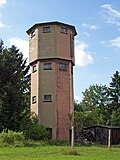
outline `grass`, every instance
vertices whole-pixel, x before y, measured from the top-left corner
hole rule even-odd
[[[47,145],[49,146],[40,146],[22,147],[0,147],[0,160],[39,160],[77,160],[75,159],[80,160],[119,160],[120,158],[120,147],[113,147],[109,149],[107,147],[89,146],[85,146],[75,147],[72,155],[71,152],[71,148],[70,148],[67,146],[51,146]]]

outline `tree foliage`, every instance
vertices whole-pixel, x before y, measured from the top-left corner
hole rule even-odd
[[[12,130],[19,130],[20,124],[27,111],[30,109],[28,109],[29,103],[29,77],[28,73],[29,69],[29,65],[27,65],[27,60],[23,58],[23,54],[14,46],[12,46],[9,48],[3,46],[3,42],[1,40],[0,47],[0,130],[2,130],[5,128]]]
[[[120,108],[120,76],[118,71],[115,71],[117,72],[113,75],[112,80],[111,84],[110,82],[109,92],[111,107],[112,105],[111,109],[113,109],[118,110],[116,109]]]
[[[106,123],[107,119],[106,115],[107,111],[108,97],[108,88],[104,85],[105,86],[96,84],[91,86],[83,92],[83,98],[81,102],[77,106],[77,109],[75,105],[75,111],[78,111],[75,114],[75,121],[76,125],[79,125],[80,122],[80,127],[88,127],[88,126]],[[79,121],[77,117],[81,118],[80,119]],[[82,108],[80,109],[78,109],[78,108]]]
[[[112,82],[110,83],[109,92],[109,102],[108,111],[110,115],[110,124],[116,126],[120,126],[120,74],[117,70],[114,75],[113,73]]]
[[[75,127],[77,128],[81,128],[90,126],[95,125],[103,125],[120,126],[120,74],[117,70],[113,75],[111,82],[110,81],[110,86],[108,87],[105,85],[93,85],[91,86],[82,93],[83,94],[83,98],[81,102],[80,103],[76,103],[75,101]]]

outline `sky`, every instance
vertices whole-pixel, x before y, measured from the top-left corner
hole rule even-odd
[[[4,45],[8,47],[12,45],[17,46],[24,55],[25,59],[29,57],[28,35],[26,34],[26,30],[27,30],[36,23],[40,23],[47,22],[57,21],[69,24],[75,26],[77,32],[77,36],[75,38],[75,56],[74,79],[74,94],[75,100],[82,101],[82,93],[92,85],[98,84],[105,85],[109,86],[110,81],[111,83],[111,78],[116,71],[120,71],[120,0],[57,0],[0,0],[0,38],[2,38],[4,42]]]

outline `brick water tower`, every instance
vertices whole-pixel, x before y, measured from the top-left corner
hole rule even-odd
[[[47,127],[51,132],[53,139],[65,140],[69,140],[69,133],[70,125],[69,114],[74,112],[74,107],[73,84],[73,66],[75,65],[74,56],[74,36],[77,35],[75,27],[71,25],[58,22],[48,22],[46,23],[38,23],[32,26],[27,32],[29,36],[29,62],[32,69],[31,74],[31,111],[35,112],[38,115],[39,123]]]

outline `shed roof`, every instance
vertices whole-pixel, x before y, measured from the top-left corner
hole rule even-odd
[[[120,127],[118,126],[110,126],[98,125],[94,125],[96,126],[91,126],[83,128],[84,129],[89,129],[98,127],[101,128],[114,129],[120,129]]]

